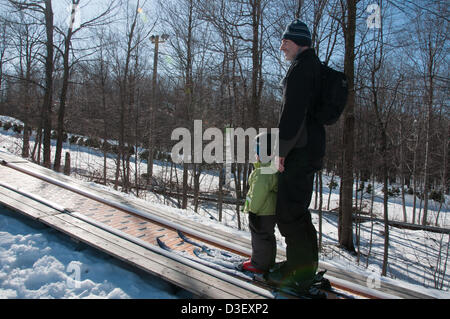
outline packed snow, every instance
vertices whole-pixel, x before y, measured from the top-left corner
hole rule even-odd
[[[121,269],[115,260],[90,248],[78,249],[78,245],[52,230],[32,225],[10,213],[2,211],[0,215],[0,298],[174,298],[183,297],[182,293],[171,293],[172,287],[153,278],[142,280],[142,274],[136,276],[131,269]],[[380,281],[391,282],[439,298],[450,298],[449,287],[449,272],[447,268],[449,236],[430,232],[408,230],[390,227],[390,239],[388,277],[380,276],[383,257],[384,225],[378,222],[361,224],[360,259],[337,247],[337,217],[333,214],[324,213],[322,222],[323,240],[323,249],[320,255],[321,261],[337,267],[370,276],[375,284]],[[177,200],[149,192],[140,192],[137,199],[133,194],[117,193],[156,207],[237,236],[250,238],[246,215],[241,216],[242,229],[238,231],[238,223],[234,206],[224,205],[222,222],[218,222],[218,213],[215,203],[202,203],[196,213],[191,205],[185,210],[177,208]],[[115,192],[111,187],[102,186],[91,181],[86,175],[100,176],[103,169],[103,155],[100,151],[81,146],[64,143],[64,150],[71,153],[71,165],[75,172],[71,177],[87,181],[90,187],[96,187]],[[450,224],[449,215],[449,199],[447,195],[442,206],[431,200],[429,218],[430,224],[448,228]],[[21,135],[10,130],[6,131],[0,128],[0,151],[20,155],[22,144]],[[330,192],[328,188],[330,177],[324,174],[323,206],[325,210],[330,194],[330,209],[337,208],[339,191],[335,189]],[[216,191],[218,183],[217,172],[204,172],[201,177],[201,190],[207,192]],[[389,202],[389,215],[392,220],[403,221],[403,212],[400,198],[392,198]],[[383,218],[381,185],[375,185],[374,215]],[[155,162],[154,171],[155,176],[168,176],[170,168],[163,162]],[[412,215],[412,195],[406,195],[406,208],[409,223]],[[115,167],[114,159],[111,155],[107,160],[108,174],[113,179]],[[146,161],[137,161],[138,174],[146,173]],[[315,212],[311,215],[318,231],[319,216]],[[284,247],[283,239],[277,230],[278,245]],[[17,120],[0,115],[0,122]],[[368,260],[367,253],[372,233],[372,248]],[[177,168],[178,180],[182,179],[182,168]],[[73,279],[76,274],[81,274],[81,281]],[[370,195],[366,194],[365,202],[369,203]],[[310,208],[314,207],[315,194]],[[418,200],[417,214],[421,204]],[[35,144],[32,136],[31,147]],[[53,144],[52,155],[56,151]],[[125,272],[118,275],[118,271]],[[134,162],[131,168],[135,169]]]
[[[4,208],[0,204],[0,298],[102,298],[113,299],[136,298],[163,298],[168,299],[188,297],[189,293],[176,289],[171,285],[144,272],[138,271],[123,263],[82,243],[76,242],[59,232]]]

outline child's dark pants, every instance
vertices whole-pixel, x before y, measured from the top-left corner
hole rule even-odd
[[[252,254],[251,263],[257,268],[264,271],[267,271],[274,265],[276,256],[276,247],[275,228],[276,220],[275,215],[261,216],[255,214],[249,211],[249,227],[251,232]]]

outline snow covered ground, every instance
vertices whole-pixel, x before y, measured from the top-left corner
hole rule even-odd
[[[98,260],[92,261],[98,253],[89,249],[77,250],[77,245],[60,236],[49,241],[46,236],[58,236],[52,231],[47,229],[31,228],[25,224],[22,229],[23,220],[17,220],[9,214],[1,214],[0,219],[0,298],[177,298],[169,288],[152,278],[142,282],[137,280],[143,276],[133,277],[132,272],[118,276],[116,270],[106,271],[102,269],[114,269],[117,262],[101,254]],[[387,277],[380,277],[383,256],[384,224],[365,222],[361,227],[360,259],[337,248],[337,217],[330,214],[323,214],[323,249],[320,259],[337,267],[368,275],[374,281],[370,285],[379,281],[391,281],[440,298],[450,298],[449,287],[449,272],[447,265],[449,250],[449,235],[442,235],[434,233],[390,228],[389,264]],[[191,207],[186,210],[176,208],[176,201],[154,193],[140,192],[140,199],[155,206],[218,229],[249,238],[247,219],[242,215],[242,230],[237,230],[237,218],[234,207],[224,205],[223,220],[219,224],[215,203],[203,203],[196,214]],[[80,174],[72,174],[77,178],[86,180],[85,172],[100,176],[103,169],[103,156],[101,152],[84,147],[64,143],[64,150],[71,153],[71,164]],[[22,147],[21,136],[11,130],[5,131],[0,128],[0,150],[19,155]],[[213,173],[204,173],[201,178],[201,191],[211,191],[217,189],[218,177]],[[394,220],[403,220],[403,212],[400,198],[392,198],[389,203],[389,217]],[[438,223],[440,227],[450,227],[449,205],[450,200],[447,196],[439,214]],[[375,184],[375,195],[374,212],[376,216],[383,217],[381,185]],[[77,265],[81,265],[81,286],[86,288],[71,288]],[[429,220],[434,226],[439,208],[438,203],[431,201]],[[326,209],[329,191],[328,186],[330,177],[324,175],[323,207]],[[407,220],[411,222],[412,210],[412,195],[406,195]],[[332,190],[330,198],[330,209],[336,208],[338,201],[338,190]],[[159,163],[153,168],[156,175],[168,174],[169,168]],[[111,156],[108,160],[108,174],[113,178],[115,166],[114,160]],[[138,162],[138,174],[146,173],[146,162]],[[67,244],[67,250],[60,257],[57,253],[63,243]],[[113,189],[90,182],[91,186],[105,188],[114,193]],[[318,215],[313,213],[313,220],[318,230]],[[284,246],[284,241],[277,231],[279,246]],[[0,116],[0,122],[15,120]],[[368,260],[369,242],[372,236],[372,246]],[[177,171],[181,180],[182,170]],[[119,193],[123,196],[133,196],[130,194]],[[23,257],[23,251],[30,252]]]
[[[166,282],[130,267],[124,263],[86,245],[74,241],[59,232],[4,208],[0,205],[0,298],[137,298],[163,298],[168,299],[189,297],[188,293],[176,289]]]

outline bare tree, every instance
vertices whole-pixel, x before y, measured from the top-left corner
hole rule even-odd
[[[46,34],[46,38],[45,45],[46,49],[45,64],[45,75],[44,96],[41,114],[44,133],[44,139],[43,143],[44,149],[44,166],[49,167],[50,169],[51,163],[50,157],[51,153],[51,147],[50,143],[51,137],[52,122],[51,117],[53,101],[53,83],[54,61],[54,41],[53,37],[54,31],[52,0],[38,0],[31,2],[25,1],[7,0],[16,10],[25,11],[38,14],[38,16],[32,16],[39,21],[45,26]]]
[[[349,91],[347,105],[344,114],[343,145],[343,172],[341,181],[342,185],[342,194],[340,198],[339,237],[339,244],[343,247],[350,251],[354,252],[352,223],[353,183],[353,170],[355,113],[355,90],[354,86],[355,72],[355,44],[356,22],[356,0],[347,0],[346,2],[340,0],[342,16],[340,23],[344,36],[345,42],[344,71],[347,78]]]
[[[382,275],[385,276],[387,272],[389,241],[389,228],[388,205],[389,192],[388,191],[389,156],[388,149],[388,126],[392,120],[391,112],[396,102],[398,89],[403,77],[401,75],[393,86],[388,85],[387,77],[391,78],[392,74],[387,75],[386,72],[383,37],[383,28],[380,28],[376,40],[373,56],[373,60],[370,66],[370,78],[369,87],[371,99],[371,103],[374,109],[377,126],[380,136],[380,150],[382,178],[383,184],[384,235],[384,254],[382,271]]]
[[[28,17],[22,10],[8,18],[9,32],[15,36],[9,36],[11,51],[10,59],[19,62],[12,65],[14,72],[9,74],[12,83],[17,83],[19,88],[17,99],[19,112],[18,116],[24,123],[22,153],[22,157],[27,158],[29,155],[29,143],[31,128],[32,117],[29,115],[36,111],[32,109],[32,96],[38,97],[37,88],[43,88],[36,78],[38,72],[39,57],[41,45],[42,28],[34,22],[32,18]],[[4,42],[7,38],[8,37],[4,37]]]
[[[88,61],[80,61],[81,65],[89,77],[90,81],[85,84],[87,91],[92,89],[93,93],[88,95],[95,99],[95,104],[100,105],[102,124],[102,129],[100,135],[103,139],[101,147],[103,154],[103,184],[107,185],[108,180],[107,175],[107,160],[108,154],[111,150],[111,146],[108,141],[112,136],[112,132],[110,129],[113,118],[111,110],[113,109],[112,103],[114,90],[112,82],[111,69],[111,60],[108,59],[108,46],[112,43],[114,43],[108,35],[106,28],[102,28],[97,31],[94,39],[98,46],[95,58],[92,62]],[[82,64],[86,64],[85,68]]]
[[[170,16],[178,16],[180,19],[175,22],[168,19],[166,23],[171,26],[176,36],[170,38],[170,43],[172,47],[176,52],[177,62],[180,66],[182,77],[185,83],[182,83],[184,92],[183,103],[177,106],[176,114],[179,124],[189,128],[194,127],[192,122],[195,118],[195,107],[194,98],[195,94],[194,77],[193,78],[195,51],[194,43],[195,29],[198,25],[199,21],[195,18],[194,1],[190,0],[182,1],[181,6],[177,6],[177,4],[169,3],[162,5],[163,10]],[[189,164],[184,162],[183,163],[182,196],[182,201],[181,206],[183,209],[187,208],[187,201]]]
[[[19,10],[23,10],[38,13],[40,16],[35,19],[42,19],[45,26],[46,34],[46,40],[45,44],[46,48],[45,67],[45,87],[44,96],[41,115],[42,119],[44,134],[44,139],[43,143],[44,149],[44,166],[49,167],[51,166],[51,162],[50,158],[51,152],[50,144],[52,123],[51,116],[53,101],[53,82],[54,60],[54,49],[53,36],[54,30],[52,0],[37,0],[32,2],[22,1],[8,0],[10,4]]]
[[[8,31],[10,23],[6,18],[0,16],[0,33],[1,37],[0,44],[0,103],[3,102],[3,93],[4,95],[3,86],[5,76],[4,72],[4,68],[10,59],[7,55],[7,51],[11,44],[10,43],[11,38]]]
[[[70,60],[71,52],[73,48],[72,40],[73,36],[86,28],[98,27],[106,23],[109,16],[117,6],[116,5],[117,1],[110,1],[107,8],[96,16],[91,19],[84,21],[79,25],[75,25],[75,18],[80,5],[80,0],[71,0],[71,14],[69,20],[67,32],[63,32],[60,28],[55,28],[63,37],[64,41],[63,50],[58,50],[63,60],[63,72],[62,87],[60,92],[57,125],[57,139],[54,163],[54,170],[59,172],[61,163],[61,157],[64,128],[64,121],[66,106],[68,88],[71,70],[76,63],[79,62],[81,58]],[[82,51],[88,51],[86,48]]]
[[[153,29],[155,24],[149,23],[142,23],[139,15],[142,9],[145,5],[147,1],[138,1],[130,8],[127,3],[125,13],[126,25],[125,34],[116,34],[115,46],[111,47],[111,54],[114,61],[113,67],[116,84],[118,88],[118,149],[116,162],[115,179],[115,183],[114,188],[118,188],[120,175],[122,175],[122,185],[124,191],[129,191],[130,183],[130,173],[129,162],[131,155],[131,140],[130,136],[134,136],[134,131],[130,126],[131,114],[130,112],[135,102],[136,87],[133,82],[135,77],[133,65],[136,61],[136,54],[138,54],[138,48],[149,42],[149,36]],[[126,44],[122,48],[122,43]],[[123,40],[119,37],[123,36]]]
[[[431,125],[434,113],[434,104],[436,92],[436,77],[439,73],[439,69],[447,55],[445,48],[445,42],[448,41],[449,25],[445,20],[431,13],[425,14],[421,11],[417,13],[416,31],[417,41],[419,46],[420,62],[421,69],[425,86],[424,103],[427,108],[426,114],[425,139],[424,187],[424,210],[422,220],[422,226],[427,224],[430,185],[431,151]],[[437,3],[437,7],[433,8],[435,12],[448,12],[448,3]]]

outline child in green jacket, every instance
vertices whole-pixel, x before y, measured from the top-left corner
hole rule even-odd
[[[249,226],[251,234],[252,252],[251,259],[243,263],[242,268],[245,270],[257,273],[262,273],[266,272],[274,265],[276,256],[275,219],[275,211],[277,194],[278,176],[277,170],[271,166],[272,149],[271,144],[272,135],[267,133],[262,133],[256,136],[256,147],[257,161],[254,165],[254,169],[249,178],[249,189],[243,211],[249,213]],[[266,154],[260,154],[260,146],[267,146]],[[266,143],[261,141],[266,138]]]

